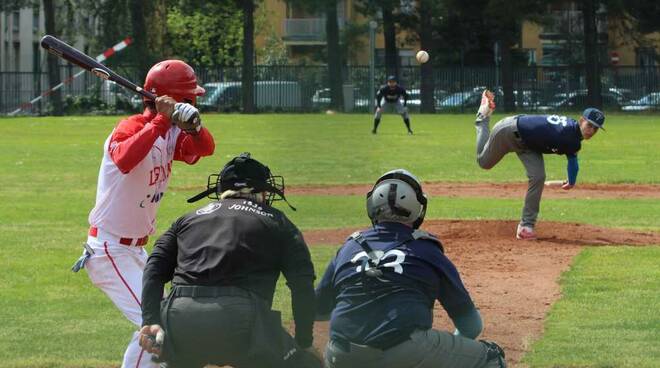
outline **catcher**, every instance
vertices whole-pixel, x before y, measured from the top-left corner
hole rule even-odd
[[[387,173],[380,177],[367,196],[367,213],[373,224],[372,228],[352,234],[345,242],[327,268],[316,290],[318,320],[330,316],[330,339],[326,347],[325,360],[327,368],[498,368],[505,367],[504,351],[496,343],[474,340],[482,332],[482,320],[454,265],[444,254],[440,241],[432,235],[418,229],[423,222],[427,206],[427,199],[418,180],[406,170],[399,169]],[[440,302],[457,328],[454,334],[432,329],[434,300]]]

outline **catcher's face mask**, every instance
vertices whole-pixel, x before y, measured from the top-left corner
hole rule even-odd
[[[212,199],[219,200],[219,195],[226,190],[235,190],[239,191],[246,188],[252,188],[251,193],[266,193],[265,202],[269,205],[278,200],[284,200],[294,210],[296,209],[290,205],[286,199],[284,193],[284,180],[282,176],[273,176],[269,168],[253,158],[246,152],[234,158],[226,164],[219,174],[213,174],[209,175],[207,183],[207,190],[187,200],[190,204],[207,196]]]

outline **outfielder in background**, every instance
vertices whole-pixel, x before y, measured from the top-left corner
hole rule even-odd
[[[119,122],[105,142],[103,155],[98,180],[96,203],[89,216],[90,227],[83,254],[73,268],[75,273],[84,266],[92,283],[104,292],[127,318],[139,328],[142,324],[141,299],[143,269],[148,256],[144,249],[149,235],[154,233],[156,226],[156,213],[167,188],[172,169],[173,160],[194,164],[203,156],[212,156],[215,146],[214,140],[207,128],[187,122],[192,115],[199,113],[194,106],[197,96],[204,95],[204,89],[198,85],[194,70],[181,60],[166,60],[153,66],[146,76],[144,88],[159,96],[155,102],[145,101],[144,113],[131,116]],[[122,368],[157,367],[151,360],[151,355],[140,348],[137,329],[124,354]]]
[[[372,133],[376,134],[382,115],[382,111],[384,108],[393,109],[399,114],[401,115],[407,128],[408,134],[412,135],[413,131],[411,130],[409,114],[408,115],[407,102],[409,96],[406,90],[398,84],[395,76],[389,76],[387,80],[387,85],[381,88],[378,92],[376,98],[376,103],[377,107],[374,117],[374,125]],[[401,100],[403,97],[403,103]]]
[[[515,152],[525,167],[529,181],[521,220],[517,228],[516,235],[518,239],[529,240],[537,238],[534,229],[540,208],[540,203],[546,177],[543,154],[552,154],[567,155],[567,179],[561,187],[565,190],[570,190],[576,183],[579,168],[577,154],[581,147],[581,141],[590,139],[603,127],[605,117],[602,111],[588,107],[577,121],[566,116],[554,115],[520,115],[507,117],[496,123],[491,133],[489,129],[489,119],[495,108],[494,94],[486,89],[483,93],[475,124],[477,133],[477,163],[484,169],[492,169],[507,153]]]
[[[367,213],[374,227],[353,234],[349,237],[328,266],[316,290],[318,319],[325,319],[330,314],[330,338],[326,348],[325,359],[327,368],[505,368],[504,353],[496,343],[474,340],[482,332],[482,319],[462,281],[454,264],[444,255],[442,244],[432,235],[418,229],[424,219],[427,206],[427,199],[418,180],[408,171],[399,169],[386,173],[378,179],[373,188],[367,195]],[[432,329],[434,304],[437,299],[441,304],[457,328],[454,333]]]

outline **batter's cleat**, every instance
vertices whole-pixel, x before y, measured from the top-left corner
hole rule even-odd
[[[408,132],[408,135],[413,135],[413,131],[412,130],[408,130],[407,134]]]
[[[371,134],[377,134],[377,132],[374,128],[371,132],[373,133]]]
[[[536,239],[536,235],[532,227],[527,226],[523,226],[519,224],[517,228],[516,237],[517,239],[524,240],[532,240]]]
[[[494,94],[490,91],[486,89],[482,94],[481,102],[476,117],[476,121],[479,122],[487,119],[491,116],[495,109],[496,105],[494,99]]]

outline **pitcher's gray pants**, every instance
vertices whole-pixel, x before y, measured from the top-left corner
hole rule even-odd
[[[366,346],[349,343],[343,346],[332,340],[329,341],[325,351],[326,368],[481,368],[498,368],[505,367],[505,363],[498,358],[488,357],[488,347],[482,342],[459,336],[454,336],[448,332],[431,329],[427,330],[417,330],[411,334],[410,339],[387,350],[381,350]]]
[[[507,117],[496,123],[490,133],[488,125],[488,119],[475,123],[477,132],[477,161],[480,167],[491,170],[507,153],[516,152],[519,158],[525,167],[528,179],[528,188],[522,213],[521,225],[525,226],[534,227],[538,216],[545,179],[545,172],[543,154],[527,149],[518,135],[517,122],[517,116]]]

